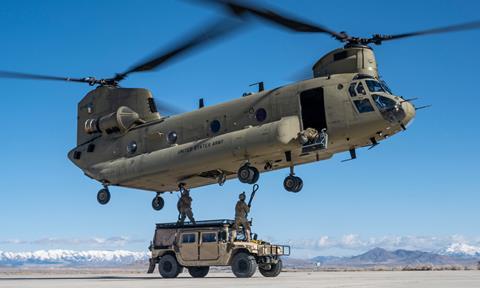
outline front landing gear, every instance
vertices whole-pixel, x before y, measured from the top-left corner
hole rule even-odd
[[[254,184],[258,181],[259,177],[259,173],[258,169],[252,166],[251,167],[249,163],[247,163],[242,166],[239,169],[237,173],[238,178],[240,182],[250,184]]]
[[[111,195],[107,186],[104,186],[104,188],[98,191],[97,196],[97,200],[101,205],[105,205],[106,204],[110,201]]]
[[[286,191],[297,193],[301,191],[303,187],[303,181],[300,177],[294,176],[294,169],[292,165],[290,168],[290,175],[286,177],[283,183],[285,190],[288,190]]]
[[[157,211],[161,210],[164,206],[165,203],[163,198],[161,197],[161,193],[157,193],[157,194],[152,201],[152,208]]]

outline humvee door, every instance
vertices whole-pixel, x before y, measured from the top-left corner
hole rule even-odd
[[[185,232],[181,234],[179,249],[181,258],[185,261],[194,261],[198,260],[199,256],[198,250],[198,233],[196,232]]]
[[[201,232],[201,240],[200,247],[199,252],[200,250],[200,260],[214,260],[218,259],[219,255],[218,238],[218,233],[216,232]]]

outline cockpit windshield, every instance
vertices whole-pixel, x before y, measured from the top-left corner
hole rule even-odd
[[[394,109],[396,105],[396,101],[387,97],[375,94],[373,94],[372,97],[376,105],[380,111],[390,110]]]
[[[374,80],[366,80],[366,83],[370,92],[374,93],[377,92],[386,92],[382,85],[378,82]]]
[[[381,80],[383,81],[380,81],[380,83],[386,92],[393,95],[392,91],[391,90],[388,86],[385,81]]]

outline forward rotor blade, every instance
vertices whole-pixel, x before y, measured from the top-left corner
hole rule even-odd
[[[36,74],[23,73],[19,72],[5,71],[0,71],[0,78],[24,79],[41,80],[65,81],[68,82],[75,82],[90,83],[93,78],[76,78],[64,77],[52,76]]]
[[[238,23],[230,20],[226,20],[222,19],[211,23],[199,32],[196,33],[188,38],[184,41],[182,41],[174,47],[166,51],[156,55],[149,59],[131,68],[125,72],[117,75],[114,79],[115,81],[119,81],[125,78],[129,74],[137,72],[148,71],[153,70],[173,59],[179,57],[179,56],[208,43],[212,43],[213,41],[218,40],[239,27]]]
[[[322,26],[307,22],[308,21],[298,19],[291,16],[287,16],[283,13],[269,9],[251,5],[240,4],[236,1],[228,0],[205,0],[208,2],[220,4],[226,6],[236,15],[242,17],[246,12],[275,24],[285,27],[296,32],[325,33],[330,35],[341,41],[349,37],[343,33],[338,33]]]
[[[480,21],[470,22],[461,24],[453,25],[439,28],[435,28],[426,30],[407,33],[392,35],[374,35],[373,40],[376,37],[382,41],[393,40],[417,36],[433,34],[445,33],[462,31],[466,30],[479,29],[480,27]]]

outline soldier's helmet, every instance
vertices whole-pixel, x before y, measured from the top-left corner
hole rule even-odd
[[[239,194],[239,199],[241,200],[245,200],[246,199],[246,195],[245,192],[241,192],[243,193]]]

